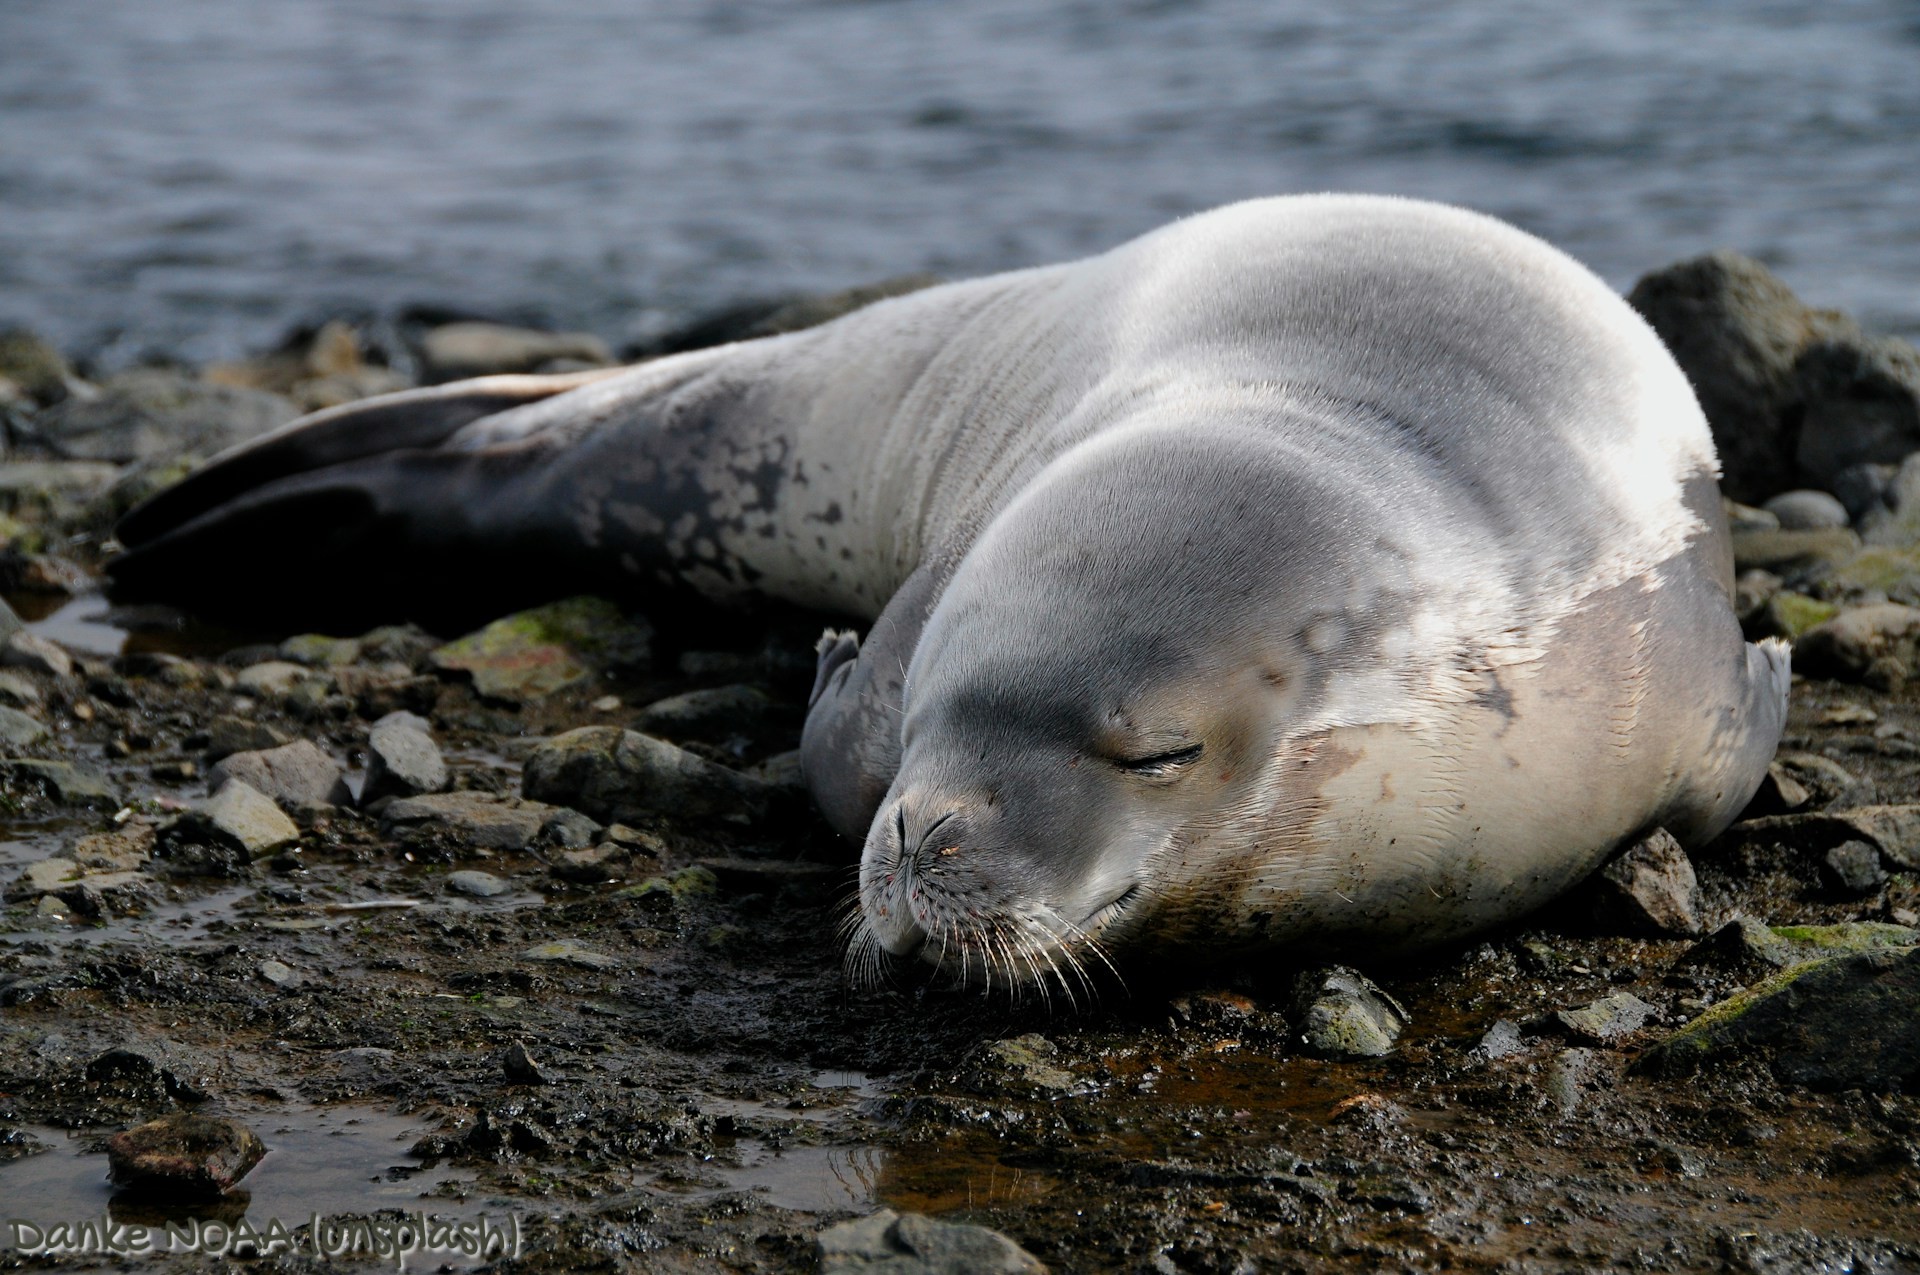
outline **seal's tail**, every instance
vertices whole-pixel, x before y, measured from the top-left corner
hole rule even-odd
[[[578,387],[619,369],[559,376],[500,376],[383,396],[314,414],[227,452],[128,512],[115,531],[126,551],[106,567],[116,601],[165,601],[219,618],[290,622],[309,612],[332,621],[457,617],[468,600],[478,613],[498,614],[503,583],[538,581],[545,596],[554,596],[553,561],[536,528],[518,528],[502,495],[539,445],[446,449],[441,445],[474,421]],[[536,559],[532,572],[500,557]]]

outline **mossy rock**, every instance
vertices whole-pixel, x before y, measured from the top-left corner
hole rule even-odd
[[[1920,602],[1920,548],[1882,546],[1866,548],[1828,575],[1822,582],[1823,590],[1836,590],[1844,594],[1882,593],[1890,600],[1911,605]]]
[[[468,674],[482,697],[520,702],[542,698],[590,676],[597,669],[638,669],[648,665],[652,630],[644,620],[627,617],[614,603],[597,597],[577,597],[507,616],[433,651],[429,660],[438,671]]]
[[[1769,634],[1794,639],[1839,614],[1840,608],[1835,604],[1818,600],[1796,592],[1782,591],[1769,599],[1766,605],[1766,629]]]

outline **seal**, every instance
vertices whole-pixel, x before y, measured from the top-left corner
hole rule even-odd
[[[1450,940],[1535,909],[1655,826],[1694,844],[1724,828],[1756,790],[1784,724],[1789,658],[1781,643],[1745,644],[1731,609],[1731,558],[1707,425],[1683,376],[1649,328],[1597,278],[1546,244],[1481,214],[1387,197],[1312,196],[1251,201],[1184,219],[1094,258],[939,287],[877,304],[819,328],[571,378],[490,378],[335,408],[229,453],[128,515],[113,576],[125,595],[205,597],[217,561],[324,592],[443,579],[449,589],[594,589],[640,600],[678,589],[727,606],[772,600],[850,616],[868,630],[827,634],[803,739],[803,771],[823,813],[863,847],[851,961],[864,970],[886,951],[988,982],[1072,984],[1111,952],[1395,949]]]

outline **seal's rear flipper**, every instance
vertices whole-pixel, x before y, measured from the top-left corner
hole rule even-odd
[[[557,543],[554,529],[530,522],[524,511],[539,504],[513,499],[519,485],[546,450],[536,439],[475,449],[440,449],[458,430],[486,417],[569,390],[619,369],[563,376],[496,377],[382,397],[321,412],[226,453],[128,513],[115,531],[127,551],[106,566],[115,601],[170,603],[206,616],[263,627],[316,622],[331,628],[408,618],[432,625],[489,619],[524,603],[547,600],[592,583],[565,575],[586,566]]]
[[[116,527],[116,538],[131,549],[144,545],[235,498],[280,479],[386,453],[437,447],[462,428],[487,416],[544,399],[625,370],[616,368],[553,376],[511,375],[480,378],[450,385],[382,395],[314,413],[225,452],[177,484],[160,491],[129,512]]]

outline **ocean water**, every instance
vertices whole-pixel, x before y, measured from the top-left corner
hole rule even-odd
[[[849,285],[914,270],[968,275],[1093,252],[1180,214],[1249,195],[1333,189],[1392,192],[1460,202],[1505,217],[1563,246],[1622,289],[1644,270],[1717,246],[1737,247],[1770,262],[1810,301],[1847,308],[1879,329],[1920,335],[1920,9],[1911,1],[1611,0],[1607,3],[1180,0],[174,0],[163,2],[0,1],[0,322],[26,323],[106,369],[154,354],[206,360],[264,347],[293,323],[421,305],[597,331],[618,345],[736,300]]]

